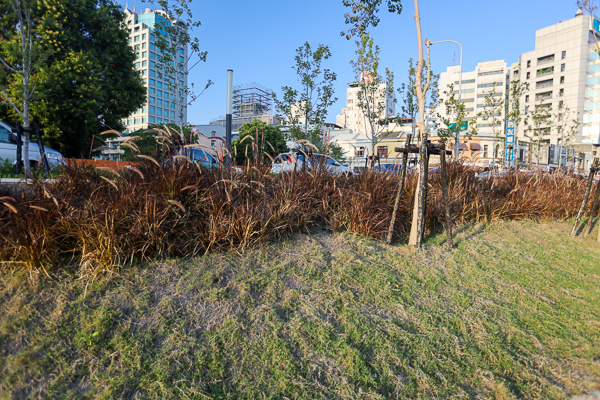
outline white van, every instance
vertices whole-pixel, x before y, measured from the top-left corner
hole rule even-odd
[[[8,159],[10,163],[16,164],[17,154],[17,138],[16,134],[12,132],[12,127],[4,122],[0,121],[0,162]],[[65,160],[61,153],[48,147],[44,146],[48,161],[51,167],[58,165],[65,164]],[[32,165],[36,163],[40,160],[41,156],[39,147],[37,143],[30,141],[29,148],[29,160]]]
[[[354,174],[353,170],[340,164],[334,159],[328,156],[321,154],[309,154],[306,166],[308,170],[319,168],[326,168],[328,172],[337,176],[341,175],[348,176],[353,176]],[[294,153],[284,153],[279,155],[274,159],[271,171],[272,174],[278,174],[282,172],[286,172],[301,171],[304,165],[305,159],[305,154],[296,152]]]

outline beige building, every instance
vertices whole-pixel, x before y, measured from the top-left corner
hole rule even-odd
[[[156,24],[161,22],[170,23],[166,18],[165,13],[161,11],[156,11],[146,8],[142,14],[138,14],[125,8],[126,19],[124,28],[129,32],[129,42],[136,55],[135,68],[139,71],[147,91],[147,103],[123,121],[127,131],[131,132],[148,127],[148,124],[173,123],[178,123],[180,112],[183,124],[187,123],[187,96],[183,88],[187,87],[187,68],[185,63],[188,57],[188,47],[181,47],[176,57],[184,66],[177,76],[160,76],[161,65],[158,61],[159,52],[155,45],[154,29]]]
[[[370,134],[371,130],[368,120],[361,109],[358,105],[359,102],[358,93],[361,90],[358,82],[353,82],[348,84],[346,96],[346,107],[342,109],[342,113],[336,116],[336,124],[344,128],[350,129],[356,133],[365,133]],[[394,93],[388,93],[387,88],[388,86],[387,81],[381,81],[379,85],[377,98],[375,99],[377,103],[383,102],[384,110],[379,117],[383,119],[395,116],[395,97]]]

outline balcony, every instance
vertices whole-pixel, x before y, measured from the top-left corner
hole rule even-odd
[[[548,59],[538,60],[537,65],[542,65],[550,63],[554,61],[554,58],[552,58]]]
[[[553,85],[553,80],[549,80],[549,81],[538,82],[536,85],[536,89],[539,89],[548,87],[552,87]]]
[[[552,75],[554,71],[552,70],[549,71],[541,72],[538,71],[536,76],[538,77],[549,76],[547,75]]]

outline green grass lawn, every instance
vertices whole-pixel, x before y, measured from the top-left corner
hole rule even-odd
[[[593,238],[573,239],[568,236],[570,225],[511,222],[494,225],[476,225],[458,228],[456,250],[446,251],[443,234],[429,238],[422,252],[410,252],[405,245],[390,246],[346,234],[328,233],[301,235],[242,254],[213,254],[190,260],[169,260],[122,271],[118,276],[100,278],[92,283],[63,275],[59,280],[39,279],[34,283],[27,276],[7,275],[0,277],[0,398],[141,399],[267,398],[282,399],[501,399],[522,398],[559,399],[597,389],[600,382],[600,248]]]

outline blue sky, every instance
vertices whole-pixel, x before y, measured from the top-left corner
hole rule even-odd
[[[332,57],[324,65],[337,73],[335,88],[337,102],[329,110],[328,120],[332,122],[345,104],[346,83],[354,78],[349,62],[354,58],[355,40],[346,40],[339,33],[346,29],[344,18],[345,9],[341,0],[259,0],[249,1],[231,0],[203,1],[195,0],[191,3],[194,17],[203,24],[193,32],[200,40],[202,49],[208,51],[207,62],[199,65],[190,72],[188,81],[202,88],[209,78],[215,83],[188,110],[188,121],[193,124],[203,124],[225,113],[226,101],[226,69],[234,69],[234,85],[256,82],[281,94],[281,86],[300,87],[292,67],[296,48],[308,41],[315,49],[320,43],[330,46]],[[509,65],[517,60],[518,54],[534,49],[536,30],[574,17],[576,8],[574,0],[548,0],[464,1],[421,0],[420,5],[423,37],[432,40],[454,40],[462,43],[464,71],[472,71],[478,62],[504,58]],[[381,66],[390,68],[395,74],[395,87],[407,81],[408,59],[418,57],[415,24],[413,17],[414,1],[404,1],[402,15],[391,15],[382,7],[380,24],[371,30],[372,36],[381,49]],[[435,73],[443,72],[451,65],[455,53],[457,65],[459,60],[459,49],[457,45],[446,43],[432,46],[432,68]],[[136,12],[149,5],[136,0]],[[129,0],[129,7],[133,8],[133,0]]]

